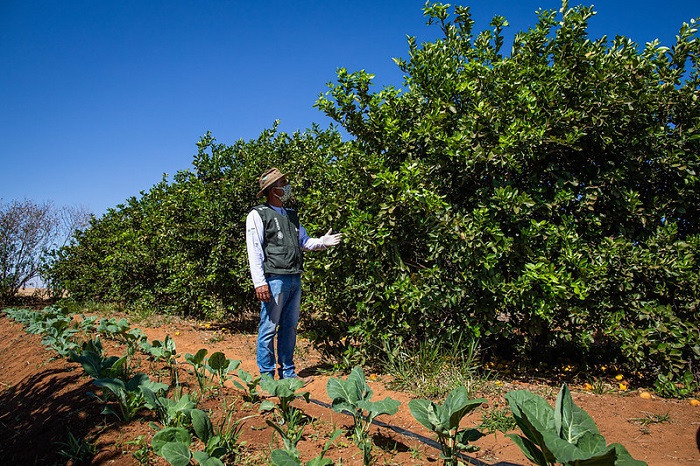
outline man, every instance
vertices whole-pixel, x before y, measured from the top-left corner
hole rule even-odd
[[[260,190],[256,197],[265,196],[267,202],[253,208],[246,218],[246,243],[252,279],[257,299],[261,301],[261,311],[257,343],[257,363],[261,374],[273,376],[276,368],[280,379],[297,377],[293,360],[301,295],[301,273],[303,269],[303,250],[321,250],[339,244],[342,234],[332,234],[332,230],[319,238],[310,238],[299,220],[295,210],[284,206],[291,197],[291,186],[287,181],[286,175],[274,167],[263,173],[259,180]],[[277,360],[275,356],[274,335],[277,335]]]

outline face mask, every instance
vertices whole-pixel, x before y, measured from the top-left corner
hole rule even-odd
[[[292,189],[290,184],[287,184],[281,187],[277,187],[274,189],[280,189],[283,191],[282,195],[279,195],[275,192],[273,193],[283,203],[289,200],[291,196],[291,193]]]

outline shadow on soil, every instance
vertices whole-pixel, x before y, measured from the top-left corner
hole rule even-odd
[[[101,406],[91,400],[87,393],[91,384],[77,372],[54,369],[49,369],[29,377],[18,384],[7,389],[0,394],[0,456],[5,464],[52,464],[63,463],[67,460],[56,453],[65,448],[70,433],[77,439],[90,439],[91,431],[98,425],[103,425],[102,431],[110,429],[110,425],[104,426],[104,417],[100,414]]]
[[[254,312],[246,312],[233,316],[227,316],[228,320],[225,324],[221,324],[217,327],[225,329],[234,334],[253,334],[257,333],[260,316],[258,311]]]

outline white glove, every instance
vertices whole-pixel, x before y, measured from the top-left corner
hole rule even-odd
[[[329,229],[327,233],[320,238],[322,242],[325,247],[329,247],[334,246],[340,243],[342,235],[341,233],[336,234],[332,234],[332,229]]]

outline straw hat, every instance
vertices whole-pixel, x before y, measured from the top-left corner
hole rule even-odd
[[[262,174],[259,179],[260,190],[257,194],[257,198],[262,197],[266,189],[273,185],[279,179],[288,176],[282,173],[275,167],[269,169]]]

